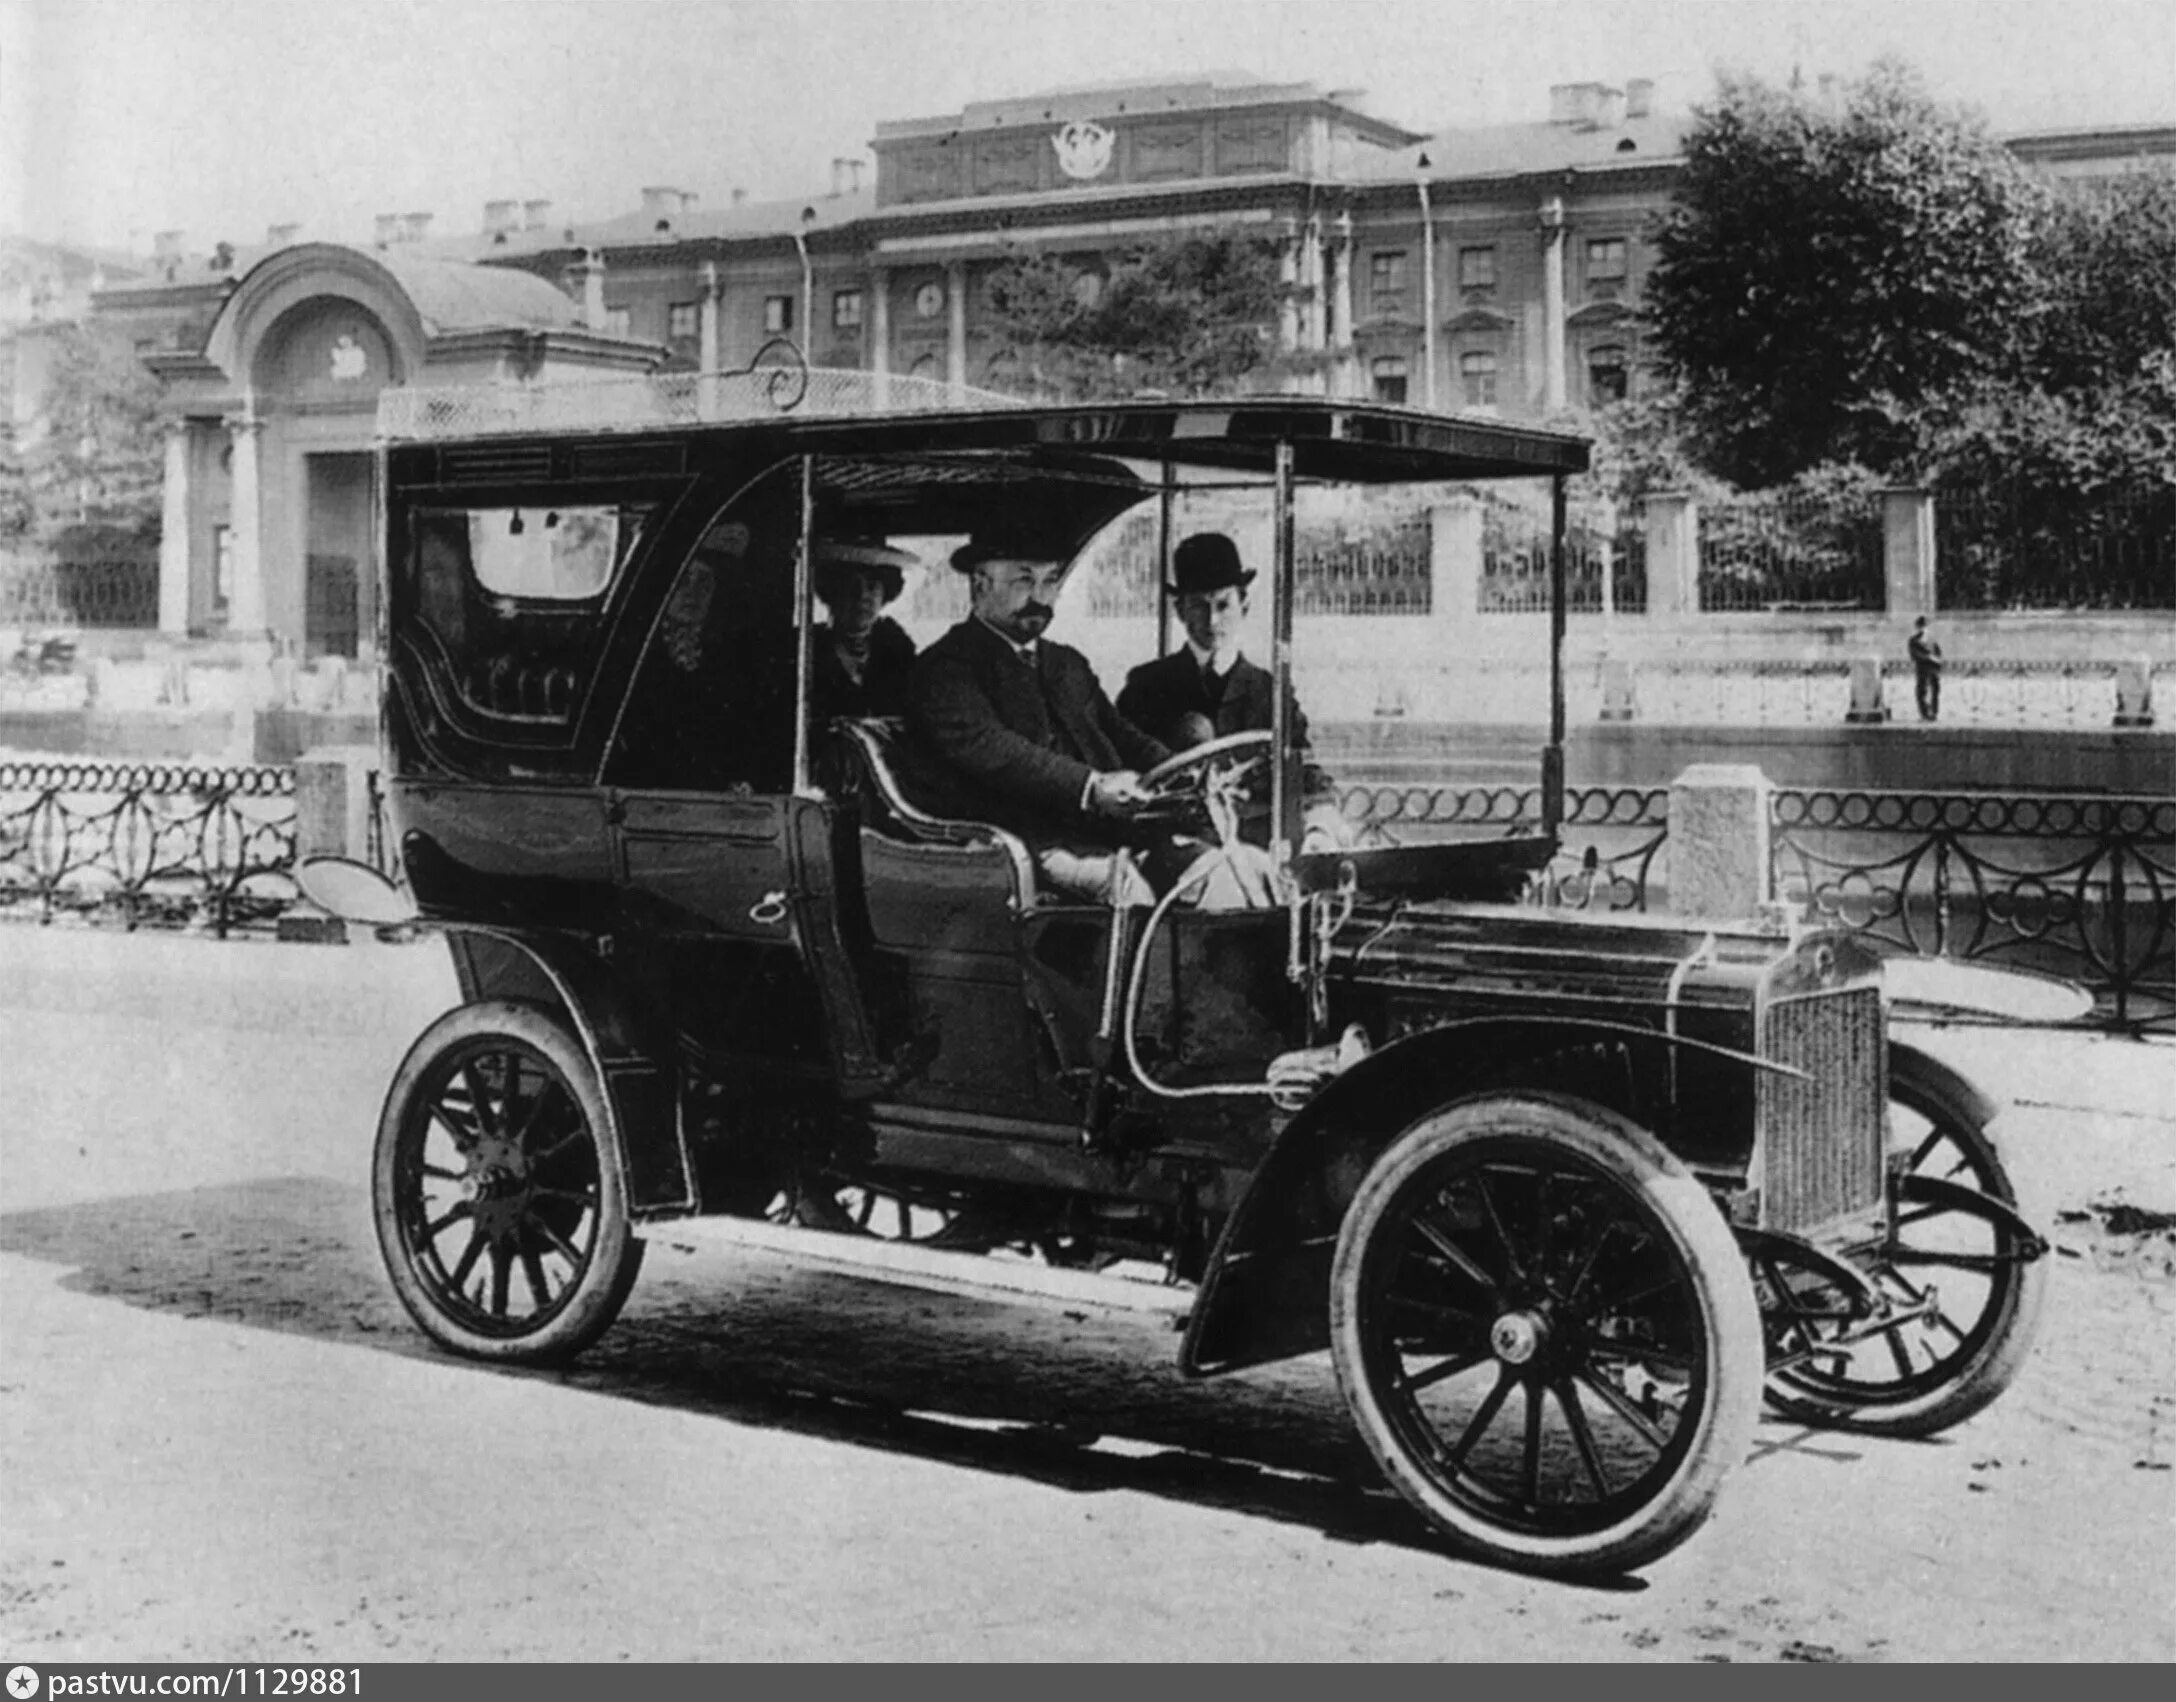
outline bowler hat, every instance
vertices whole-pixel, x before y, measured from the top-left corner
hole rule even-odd
[[[1179,543],[1173,555],[1174,581],[1166,588],[1172,596],[1207,593],[1230,587],[1247,588],[1257,575],[1244,567],[1236,544],[1225,534],[1214,532],[1192,534]]]
[[[1044,517],[1010,509],[977,525],[969,541],[954,551],[950,558],[952,568],[965,573],[991,560],[1014,560],[1036,562],[1069,561],[1073,552],[1071,539],[1061,535]]]
[[[910,552],[892,547],[879,537],[858,535],[817,538],[813,548],[812,577],[818,595],[826,595],[846,571],[866,572],[881,583],[886,604],[895,600],[903,593],[905,568],[919,565],[919,558]]]

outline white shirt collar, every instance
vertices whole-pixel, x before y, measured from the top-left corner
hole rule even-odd
[[[975,619],[1010,648],[1023,662],[1034,663],[1039,655],[1039,639],[1032,639],[1023,643],[1015,641],[978,615],[974,615]]]
[[[1211,670],[1220,678],[1228,674],[1233,666],[1242,658],[1242,649],[1236,642],[1220,650],[1212,651],[1201,648],[1190,637],[1186,642],[1186,647],[1198,666]]]

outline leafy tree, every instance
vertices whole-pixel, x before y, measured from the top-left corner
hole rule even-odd
[[[1275,241],[1242,232],[1214,232],[1141,243],[1108,254],[1100,270],[1055,254],[1018,255],[992,274],[986,288],[992,331],[1022,365],[1027,386],[1041,393],[1081,399],[1128,395],[1147,390],[1185,396],[1228,393],[1280,369],[1274,331],[1284,292]]]
[[[1825,460],[1852,461],[1887,471],[1913,456],[1915,412],[2013,365],[2032,296],[2030,261],[2039,187],[1977,121],[1935,105],[1907,67],[1884,60],[1831,103],[1745,77],[1724,77],[1716,102],[1697,112],[1675,205],[1657,231],[1658,264],[1645,289],[1651,341],[1666,376],[1680,387],[1682,420],[1695,456],[1711,471],[1745,487],[1775,484]]]
[[[108,328],[73,323],[56,329],[47,384],[39,415],[19,454],[31,512],[29,531],[48,540],[67,527],[93,524],[151,535],[159,526],[164,452],[156,380],[141,364],[128,341]]]
[[[2105,180],[2065,185],[2047,197],[2035,236],[2033,267],[2040,291],[2029,374],[2039,386],[2053,393],[2091,392],[2132,380],[2154,356],[2176,348],[2176,167],[2144,166]]]

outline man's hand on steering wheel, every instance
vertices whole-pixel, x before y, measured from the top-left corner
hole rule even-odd
[[[1095,773],[1090,779],[1086,800],[1089,811],[1094,814],[1119,819],[1132,819],[1153,808],[1158,801],[1158,796],[1145,785],[1141,776],[1130,770]]]
[[[1172,755],[1140,777],[1140,787],[1160,804],[1188,808],[1205,815],[1217,845],[1227,847],[1239,841],[1239,803],[1246,784],[1265,759],[1274,737],[1268,730],[1249,730],[1220,737]]]

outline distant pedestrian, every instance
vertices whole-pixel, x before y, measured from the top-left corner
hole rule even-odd
[[[1942,648],[1929,631],[1927,616],[1918,617],[1908,643],[1908,652],[1915,671],[1915,693],[1918,716],[1924,723],[1938,720],[1943,659]]]

